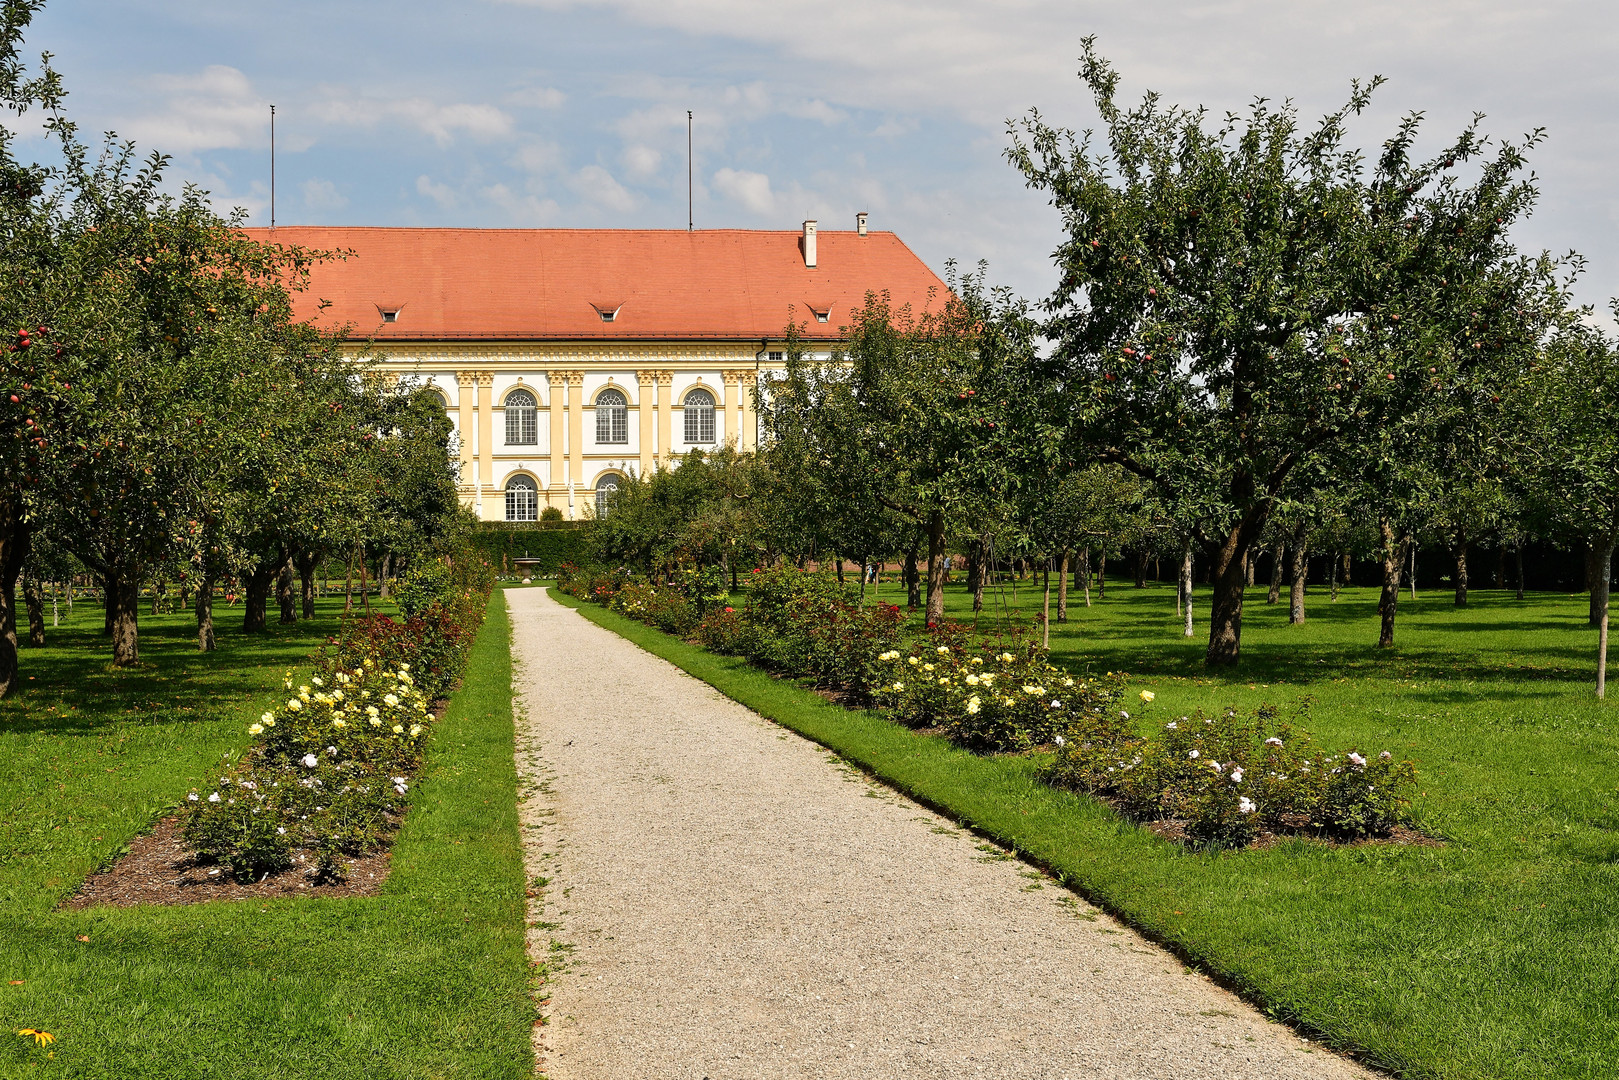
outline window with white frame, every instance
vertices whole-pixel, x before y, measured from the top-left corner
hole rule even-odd
[[[628,442],[627,399],[623,393],[615,389],[607,389],[597,396],[595,408],[596,438],[597,444],[623,444]]]
[[[596,486],[596,516],[599,520],[607,517],[611,508],[612,496],[618,491],[620,484],[620,478],[615,474],[607,474],[600,479]]]
[[[706,390],[698,389],[690,392],[685,398],[684,411],[684,441],[688,444],[711,444],[716,442],[715,398]]]
[[[536,521],[538,517],[538,498],[537,485],[532,478],[518,474],[508,481],[505,490],[507,521]]]
[[[505,398],[506,445],[537,445],[537,402],[533,394],[526,390],[515,390]]]

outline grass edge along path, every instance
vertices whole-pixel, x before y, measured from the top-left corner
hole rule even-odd
[[[1282,1023],[1367,1065],[1410,1077],[1489,1075],[1464,1055],[1452,1055],[1449,1036],[1463,1037],[1443,1023],[1424,1031],[1400,1030],[1398,1018],[1342,972],[1313,972],[1313,989],[1291,983],[1288,958],[1244,948],[1230,912],[1192,910],[1194,899],[1133,869],[1167,859],[1179,860],[1179,882],[1230,857],[1187,852],[1122,819],[1096,800],[1047,787],[1035,778],[1036,760],[1026,756],[982,757],[956,747],[942,737],[909,731],[870,712],[845,709],[788,680],[780,680],[740,659],[718,655],[601,607],[551,590],[550,596],[589,619],[681,669],[762,716],[825,747],[878,780],[1056,877],[1060,882]],[[1321,1001],[1322,979],[1339,991],[1332,1002]]]
[[[7,1031],[0,1031],[0,1076],[172,1078],[251,1074],[269,1080],[393,1077],[527,1080],[535,1075],[531,1033],[536,1013],[528,986],[525,880],[517,815],[509,621],[502,591],[495,590],[460,685],[434,730],[408,813],[393,845],[393,868],[380,896],[209,903],[176,907],[103,908],[50,912],[22,928],[0,924],[0,934],[13,932],[10,977],[27,979],[2,1011],[6,1019],[57,1034],[53,1058]]]

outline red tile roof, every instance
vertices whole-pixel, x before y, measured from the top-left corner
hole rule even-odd
[[[319,322],[330,326],[351,325],[356,335],[391,340],[499,339],[713,339],[746,340],[779,339],[789,320],[803,324],[806,338],[831,339],[863,303],[866,292],[888,292],[895,307],[908,303],[916,312],[942,301],[946,286],[892,233],[819,232],[817,268],[805,268],[798,231],[310,227],[246,230],[254,239],[326,250],[351,250],[348,260],[323,263],[314,269],[311,289],[297,301],[301,317],[315,317],[318,299],[332,301]],[[382,323],[384,310],[398,310],[397,322]],[[617,309],[614,321],[604,322],[600,312]],[[817,311],[828,311],[828,323],[816,322]]]

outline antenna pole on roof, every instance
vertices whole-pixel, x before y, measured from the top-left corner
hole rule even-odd
[[[692,111],[688,110],[688,231],[694,231],[692,184],[693,171],[692,160]]]
[[[270,108],[270,228],[274,230],[275,224],[275,118],[276,106],[271,103]]]

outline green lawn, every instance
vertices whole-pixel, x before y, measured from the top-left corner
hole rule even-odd
[[[381,897],[224,902],[169,908],[53,910],[77,883],[246,743],[245,725],[281,693],[280,678],[334,630],[341,601],[322,601],[318,619],[250,640],[236,630],[241,613],[220,608],[220,651],[196,654],[186,616],[141,619],[143,670],[110,671],[97,608],[83,604],[46,649],[23,652],[26,691],[0,705],[0,1077],[418,1077],[512,1078],[533,1076],[524,930],[524,886],[512,750],[509,632],[502,596],[496,593],[461,688],[434,735],[410,814],[394,847],[394,870]],[[10,1032],[27,1026],[57,1034],[53,1058]]]
[[[1072,667],[1131,671],[1133,688],[1157,692],[1142,722],[1157,724],[1198,707],[1316,701],[1306,727],[1334,745],[1393,751],[1417,761],[1422,783],[1415,810],[1420,826],[1446,839],[1444,847],[1334,847],[1298,839],[1267,850],[1212,854],[1184,849],[1122,821],[1093,800],[1047,789],[1033,780],[1036,757],[978,758],[865,714],[839,709],[806,691],[586,604],[584,614],[675,662],[750,707],[818,741],[966,824],[1020,851],[1270,1012],[1396,1073],[1414,1078],[1619,1076],[1619,711],[1593,698],[1595,632],[1585,626],[1585,598],[1475,591],[1467,609],[1456,609],[1448,592],[1402,599],[1394,650],[1377,651],[1376,591],[1349,589],[1335,605],[1313,589],[1304,626],[1287,625],[1285,604],[1269,607],[1257,588],[1245,610],[1242,668],[1213,675],[1202,669],[1207,589],[1196,596],[1197,638],[1181,638],[1171,586],[1114,585],[1096,606],[1071,605],[1071,622],[1052,628],[1055,659]],[[970,619],[968,599],[958,585],[949,592],[951,617]],[[1017,591],[1027,616],[1038,610],[1039,593],[1024,582]]]

